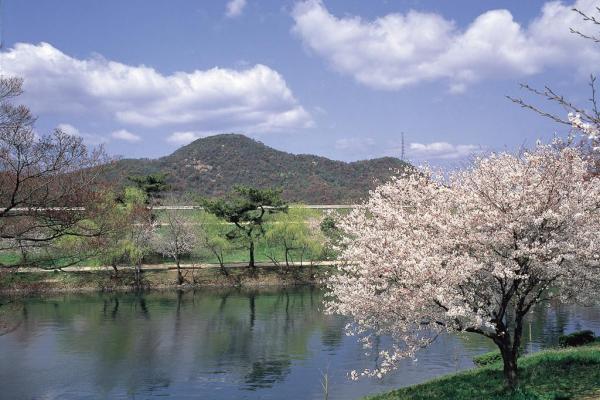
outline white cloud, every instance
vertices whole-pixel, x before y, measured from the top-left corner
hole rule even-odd
[[[589,31],[590,25],[570,9],[575,7],[590,13],[596,12],[597,0],[578,0],[569,6],[557,1],[546,2],[538,16],[526,26],[516,22],[508,9],[490,10],[480,15],[464,29],[439,14],[414,11],[389,14],[370,21],[351,16],[337,17],[331,14],[319,0],[307,0],[297,4],[292,13],[295,23],[293,30],[308,48],[325,59],[339,72],[353,76],[357,81],[376,89],[395,90],[428,81],[444,80],[448,83],[450,92],[462,93],[469,84],[486,78],[524,76],[535,74],[552,67],[567,67],[589,73],[600,63],[600,48],[590,41],[581,39],[570,33],[569,27]]]
[[[482,152],[483,150],[481,146],[470,144],[462,144],[456,145],[445,142],[435,142],[427,144],[417,143],[410,143],[407,152],[408,157],[414,159],[455,159],[464,158],[476,153]]]
[[[231,0],[227,3],[226,8],[226,14],[225,12],[226,17],[231,18],[237,17],[241,15],[246,5],[246,0]]]
[[[78,129],[72,125],[67,123],[60,123],[56,128],[67,134],[73,136],[81,137],[86,144],[94,146],[97,145],[108,143],[109,139],[101,135],[94,134],[88,133],[83,133]]]
[[[311,116],[297,101],[280,74],[266,66],[260,64],[241,70],[218,68],[188,72],[177,72],[170,75],[164,75],[152,68],[143,65],[132,66],[105,59],[99,56],[86,59],[79,59],[66,55],[46,42],[38,45],[21,43],[0,54],[0,64],[3,68],[3,74],[25,77],[25,92],[24,99],[37,113],[50,112],[68,116],[94,112],[94,116],[105,115],[117,122],[145,127],[178,126],[215,132],[240,131],[251,133],[273,132],[306,127],[312,124]]]
[[[166,140],[167,142],[179,145],[184,145],[189,143],[197,139],[205,137],[210,136],[210,133],[205,132],[187,131],[182,131],[178,132],[174,132],[168,136]]]
[[[72,125],[66,123],[62,123],[57,126],[57,129],[62,131],[68,135],[73,136],[81,136],[79,130]]]
[[[115,139],[121,140],[133,143],[141,141],[142,138],[140,136],[128,131],[124,129],[119,129],[121,130],[114,131],[112,132],[111,137]]]

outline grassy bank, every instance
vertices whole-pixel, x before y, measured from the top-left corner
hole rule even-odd
[[[520,358],[519,363],[520,387],[515,393],[509,393],[504,389],[502,367],[500,363],[438,378],[421,384],[370,397],[369,400],[436,399],[460,400],[465,399],[509,399],[513,400],[540,399],[600,399],[600,342],[590,345],[574,348],[544,351]]]
[[[116,277],[112,271],[104,270],[86,271],[22,272],[6,272],[0,273],[0,294],[19,294],[57,292],[68,292],[134,290],[138,288],[134,271],[129,269],[120,271]],[[226,269],[230,275],[226,276],[217,268],[184,269],[183,273],[188,287],[204,287],[208,286],[227,287],[283,286],[319,283],[332,267],[328,266],[306,266],[292,268],[288,270],[272,267],[258,267],[253,271],[245,267],[235,267]],[[176,283],[176,270],[146,270],[141,273],[141,288],[146,289],[161,289],[178,287]]]

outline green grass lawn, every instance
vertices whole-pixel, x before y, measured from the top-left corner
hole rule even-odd
[[[394,400],[409,399],[413,400],[448,399],[456,400],[469,399],[509,399],[514,400],[537,399],[600,399],[600,342],[591,345],[574,348],[542,351],[519,359],[519,374],[520,384],[518,390],[512,393],[505,391],[501,363],[446,376],[417,385],[370,397],[369,400]]]
[[[256,262],[270,262],[271,260],[266,254],[273,254],[278,262],[284,264],[284,248],[269,248],[262,240],[256,244],[255,255]],[[227,251],[224,258],[224,263],[235,263],[248,262],[249,257],[248,250],[241,248],[235,248]],[[182,263],[212,263],[217,264],[218,260],[215,256],[207,251],[203,251],[202,254],[197,254],[182,258]],[[48,268],[59,267],[69,265],[71,260],[56,258],[50,262],[44,259],[39,260],[34,256],[30,256],[30,262],[37,261],[38,266]],[[18,265],[21,261],[20,253],[5,251],[0,253],[0,265]],[[151,264],[172,263],[173,260],[162,256],[158,254],[151,254],[143,260],[143,264]],[[104,264],[97,257],[90,257],[76,264],[80,266],[100,266]],[[321,254],[312,254],[307,251],[304,255],[304,261],[311,260],[316,260],[321,258]],[[301,256],[300,251],[290,251],[291,260],[299,264]]]

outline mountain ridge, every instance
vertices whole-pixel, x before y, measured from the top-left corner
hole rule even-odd
[[[124,185],[127,175],[143,175],[162,172],[167,174],[167,182],[177,194],[191,192],[209,197],[220,196],[228,192],[236,185],[242,184],[261,188],[276,187],[283,189],[283,197],[290,202],[299,202],[315,204],[336,204],[353,203],[365,198],[371,189],[390,178],[396,172],[411,167],[408,163],[393,157],[386,157],[348,162],[328,159],[322,156],[307,154],[294,154],[272,148],[258,141],[242,135],[229,133],[216,135],[198,139],[178,149],[169,155],[154,159],[121,159],[116,162],[111,178]]]

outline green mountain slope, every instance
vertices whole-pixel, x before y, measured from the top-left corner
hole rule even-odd
[[[283,188],[283,197],[289,201],[316,204],[340,204],[356,202],[367,195],[369,190],[387,179],[396,172],[405,168],[409,165],[397,158],[387,157],[349,163],[312,155],[296,155],[273,149],[259,142],[242,135],[234,134],[221,134],[197,140],[179,149],[170,155],[155,160],[145,159],[124,159],[117,162],[111,177],[123,183],[126,176],[135,174],[140,175],[161,172],[168,173],[168,182],[176,193],[192,192],[207,196],[218,196],[228,192],[236,183],[264,188],[269,187]]]

